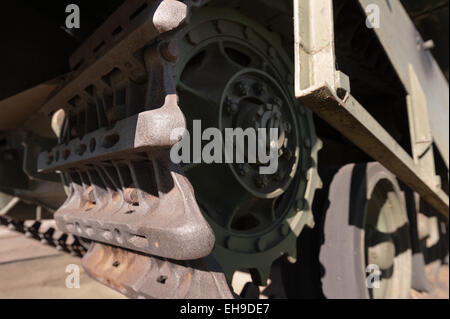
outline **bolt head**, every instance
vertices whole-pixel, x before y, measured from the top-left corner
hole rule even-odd
[[[285,224],[282,225],[280,231],[283,236],[284,236],[288,235],[290,229],[289,225],[285,223]]]
[[[266,247],[266,241],[262,238],[260,238],[257,243],[257,247],[259,251],[264,251]]]
[[[226,107],[227,113],[231,115],[236,113],[236,112],[238,108],[239,107],[235,104],[231,104]]]
[[[124,200],[129,204],[135,205],[139,203],[139,199],[138,195],[137,190],[136,188],[127,188],[124,193]]]
[[[259,82],[255,84],[254,89],[255,93],[258,95],[262,95],[266,93],[267,91],[267,85],[263,83]]]
[[[258,174],[255,179],[255,184],[258,188],[262,188],[266,186],[268,182],[268,179],[266,175],[260,175]]]
[[[231,98],[227,97],[225,101],[225,109],[227,113],[231,115],[235,113],[237,111],[238,107],[237,103],[232,100]]]
[[[281,113],[277,111],[276,110],[273,114],[274,119],[278,120],[279,119],[281,118]]]
[[[304,141],[305,146],[308,148],[312,147],[311,146],[311,139],[310,138],[306,138]]]
[[[280,97],[275,97],[273,100],[274,104],[278,106],[278,107],[282,107],[283,103],[282,99],[278,98]]]
[[[238,174],[241,176],[245,176],[248,172],[248,166],[244,164],[238,164],[237,169]]]
[[[228,236],[226,240],[225,244],[228,249],[232,249],[234,248],[233,243],[233,238],[230,236]]]
[[[283,177],[281,171],[277,171],[273,176],[274,180],[277,181],[281,181]]]
[[[92,186],[89,186],[85,191],[83,195],[85,201],[94,202],[95,202],[95,197],[94,190]]]
[[[435,44],[433,40],[429,40],[422,43],[422,49],[425,50],[430,50],[435,48]]]
[[[258,109],[257,114],[260,116],[262,116],[264,113],[265,112],[264,107],[260,106]]]
[[[248,95],[250,87],[246,83],[241,81],[236,84],[236,89],[237,93],[241,96],[244,96]]]
[[[178,58],[179,52],[178,47],[174,41],[168,41],[170,42],[165,42],[161,44],[160,48],[160,52],[162,56],[166,61],[171,62],[175,62]]]

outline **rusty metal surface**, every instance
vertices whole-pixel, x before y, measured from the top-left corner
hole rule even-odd
[[[111,243],[115,245],[159,256],[181,260],[201,258],[209,254],[213,248],[215,239],[211,229],[203,217],[196,203],[192,189],[186,178],[182,175],[165,155],[155,159],[133,163],[112,163],[108,165],[95,166],[89,170],[81,170],[68,174],[72,192],[65,204],[55,214],[55,219],[60,230],[101,242]]]
[[[148,80],[142,86],[141,90],[135,88],[133,82],[129,80],[125,86],[125,105],[121,105],[116,97],[111,108],[125,107],[124,115],[131,114],[140,108],[144,111],[118,121],[108,116],[108,106],[104,107],[107,126],[101,127],[101,121],[95,124],[101,128],[77,138],[73,128],[87,132],[89,127],[80,128],[77,123],[67,128],[65,137],[70,139],[69,143],[57,146],[49,153],[41,153],[38,166],[45,171],[62,170],[71,189],[71,194],[65,203],[55,214],[55,218],[61,230],[98,241],[105,242],[155,255],[176,259],[193,259],[203,257],[209,254],[214,244],[214,236],[209,226],[202,216],[196,203],[191,186],[177,167],[170,163],[166,150],[179,139],[170,140],[172,129],[185,127],[184,117],[177,105],[176,96],[170,80],[167,63],[159,56],[157,48],[164,48],[164,45],[149,48],[146,61],[149,67]],[[164,105],[158,107],[162,100]]]
[[[67,143],[58,145],[49,152],[45,152],[41,153],[38,159],[38,169],[42,172],[49,172],[57,170],[65,170],[91,163],[94,161],[102,161],[114,158],[119,158],[123,159],[132,158],[131,154],[154,151],[163,148],[168,148],[179,141],[177,138],[171,139],[171,132],[175,129],[185,127],[185,121],[182,113],[177,104],[177,98],[175,94],[169,94],[167,91],[165,104],[158,109],[146,111],[140,113],[126,118],[115,123],[113,127],[104,127],[86,134],[79,138],[72,139]],[[129,104],[125,106],[129,109],[138,106]],[[136,98],[131,92],[127,91],[126,95],[130,94],[130,98]],[[147,105],[153,102],[149,100]]]
[[[147,31],[148,34],[140,33],[146,37],[129,42],[131,48],[137,44],[136,41],[141,42],[177,28],[183,23],[187,15],[187,7],[182,1],[176,0],[127,0],[112,14],[108,18],[70,57],[69,63],[72,70],[82,70],[104,54],[113,47],[123,40],[127,41],[130,34],[136,31],[140,32]],[[145,30],[139,31],[140,28],[145,28]]]
[[[48,110],[64,107],[67,116],[61,131],[61,142],[49,152],[40,153],[37,168],[42,172],[61,171],[70,190],[70,196],[54,215],[59,230],[97,241],[154,255],[179,260],[190,260],[208,256],[213,248],[215,239],[211,229],[198,208],[191,186],[178,167],[169,161],[168,150],[182,136],[171,136],[173,129],[186,127],[185,119],[177,104],[177,97],[173,82],[170,64],[177,59],[177,50],[172,43],[165,41],[153,42],[154,37],[177,28],[184,22],[187,16],[187,8],[184,3],[173,0],[160,1],[132,1],[123,5],[88,42],[75,56],[83,56],[89,63],[75,71],[69,82],[45,105]],[[88,58],[93,43],[114,32],[118,21],[123,28],[121,35],[106,46],[110,50]]]
[[[201,298],[205,299],[234,298],[224,275],[211,256],[202,259],[183,262],[177,262],[141,254],[111,246],[95,243],[90,248],[83,259],[83,266],[90,276],[131,298],[163,298],[180,299],[184,298],[195,299]]]

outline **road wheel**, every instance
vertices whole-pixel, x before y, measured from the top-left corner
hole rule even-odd
[[[323,219],[323,243],[320,249],[319,260],[323,267],[322,286],[324,296],[328,298],[408,298],[411,285],[411,249],[409,227],[403,195],[394,176],[378,163],[353,164],[342,167],[335,175],[330,185],[329,192],[329,204]]]

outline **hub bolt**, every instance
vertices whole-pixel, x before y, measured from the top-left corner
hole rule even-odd
[[[261,117],[264,113],[265,112],[264,107],[260,106],[258,109],[257,114]]]
[[[225,104],[225,108],[228,114],[233,115],[237,110],[238,109],[238,105],[233,101],[229,98],[227,98]]]
[[[259,95],[262,95],[266,93],[267,91],[267,86],[263,83],[259,83],[259,82],[255,84],[254,89],[255,93]]]
[[[306,138],[304,141],[305,146],[308,148],[312,147],[311,146],[311,139],[310,138]]]
[[[236,114],[237,109],[237,105],[235,104],[231,104],[227,106],[227,110],[228,114],[233,115],[235,112]]]
[[[235,113],[236,113],[237,109],[238,108],[236,104],[231,104],[227,106],[227,112],[231,115]]]
[[[283,236],[284,236],[288,235],[290,228],[288,224],[283,224],[281,227],[280,231]]]
[[[160,47],[160,52],[162,56],[166,61],[171,62],[176,62],[177,59],[179,54],[178,46],[173,41],[169,41],[169,42],[162,43]]]
[[[255,184],[258,188],[262,188],[266,186],[268,183],[268,179],[266,175],[257,175],[255,179]]]
[[[283,103],[281,99],[279,97],[275,97],[273,100],[273,103],[279,107],[282,107]]]
[[[264,251],[266,247],[266,241],[262,238],[260,238],[257,243],[257,247],[259,251]]]
[[[273,112],[273,115],[274,119],[278,120],[279,118],[280,120],[281,114],[281,113],[277,111]]]
[[[237,93],[241,96],[245,96],[248,95],[250,89],[247,83],[240,81],[242,82],[238,82],[236,86]]]
[[[238,164],[237,169],[237,171],[240,176],[244,176],[248,173],[249,169],[247,165],[243,164]]]
[[[277,181],[281,181],[283,176],[282,175],[281,171],[278,170],[273,176],[274,180]]]

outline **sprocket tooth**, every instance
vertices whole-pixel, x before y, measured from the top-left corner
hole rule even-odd
[[[251,282],[247,282],[244,286],[240,294],[240,297],[244,299],[259,299],[260,295],[260,291],[258,286]]]
[[[297,246],[295,245],[290,251],[286,253],[286,257],[287,259],[290,263],[294,263],[296,262],[298,257],[297,250]]]
[[[314,217],[311,209],[304,213],[307,215],[306,220],[307,218],[306,225],[307,226],[311,229],[313,229],[315,226],[315,222]]]
[[[271,265],[267,266],[260,267],[256,269],[250,269],[250,273],[253,283],[258,286],[266,286],[268,280],[270,276],[271,269]]]
[[[267,65],[257,70],[262,74],[245,77],[246,70],[237,71],[231,80],[223,79],[226,84],[221,93],[220,110],[222,128],[229,127],[238,122],[239,110],[233,106],[244,96],[250,96],[263,102],[264,107],[255,112],[248,123],[243,119],[247,127],[259,127],[258,119],[263,115],[270,116],[274,111],[274,106],[288,108],[292,104],[291,114],[295,114],[295,121],[288,121],[290,115],[283,112],[283,128],[287,137],[292,132],[299,132],[298,137],[290,138],[301,151],[290,153],[297,148],[291,148],[288,142],[284,142],[278,153],[280,157],[289,158],[294,154],[300,159],[294,168],[286,164],[288,168],[293,169],[294,178],[284,191],[286,201],[279,205],[282,209],[272,213],[276,217],[266,224],[260,224],[261,220],[256,217],[258,225],[257,232],[247,231],[245,236],[240,236],[238,229],[227,227],[235,222],[240,226],[252,229],[250,218],[241,220],[233,219],[226,226],[209,211],[216,203],[209,202],[209,189],[207,185],[195,184],[197,198],[202,202],[204,215],[214,230],[216,237],[216,244],[213,253],[223,267],[228,280],[232,280],[235,270],[251,270],[254,283],[260,285],[265,284],[270,275],[271,264],[284,253],[296,258],[296,245],[298,237],[305,226],[314,227],[314,220],[311,210],[315,191],[323,185],[317,172],[318,153],[323,143],[317,138],[314,126],[313,113],[296,101],[276,94],[277,90],[272,86],[272,82],[266,79],[265,74],[270,67],[286,66],[280,70],[280,76],[285,80],[293,77],[294,71],[288,56],[284,54],[277,35],[270,32],[263,26],[236,11],[222,8],[203,8],[192,14],[189,25],[177,35],[176,41],[180,42],[180,54],[187,63],[195,57],[196,36],[207,20],[216,25],[217,40],[224,36],[232,35],[247,42],[246,52],[263,43],[266,44],[262,64]],[[244,189],[256,197],[255,201],[272,196],[264,192],[270,182],[279,182],[283,175],[278,172],[268,181],[255,174],[244,165],[240,166],[235,165],[233,174]],[[178,87],[186,88],[177,92],[181,101],[189,96],[186,89],[190,84],[180,80]],[[182,64],[177,64],[173,70],[178,76],[187,71]],[[209,86],[204,88],[197,88],[204,96],[208,96]],[[215,38],[206,32],[199,32],[209,36],[208,42],[213,43]],[[210,62],[208,71],[214,70],[214,63]],[[186,119],[193,118],[186,109]],[[271,96],[271,100],[266,101],[263,96]],[[188,176],[195,182],[194,173]],[[251,205],[243,206],[250,212]],[[281,198],[281,195],[274,195],[274,198]],[[239,46],[232,48],[239,51]],[[279,65],[273,66],[274,60]],[[266,231],[261,236],[261,229]]]

